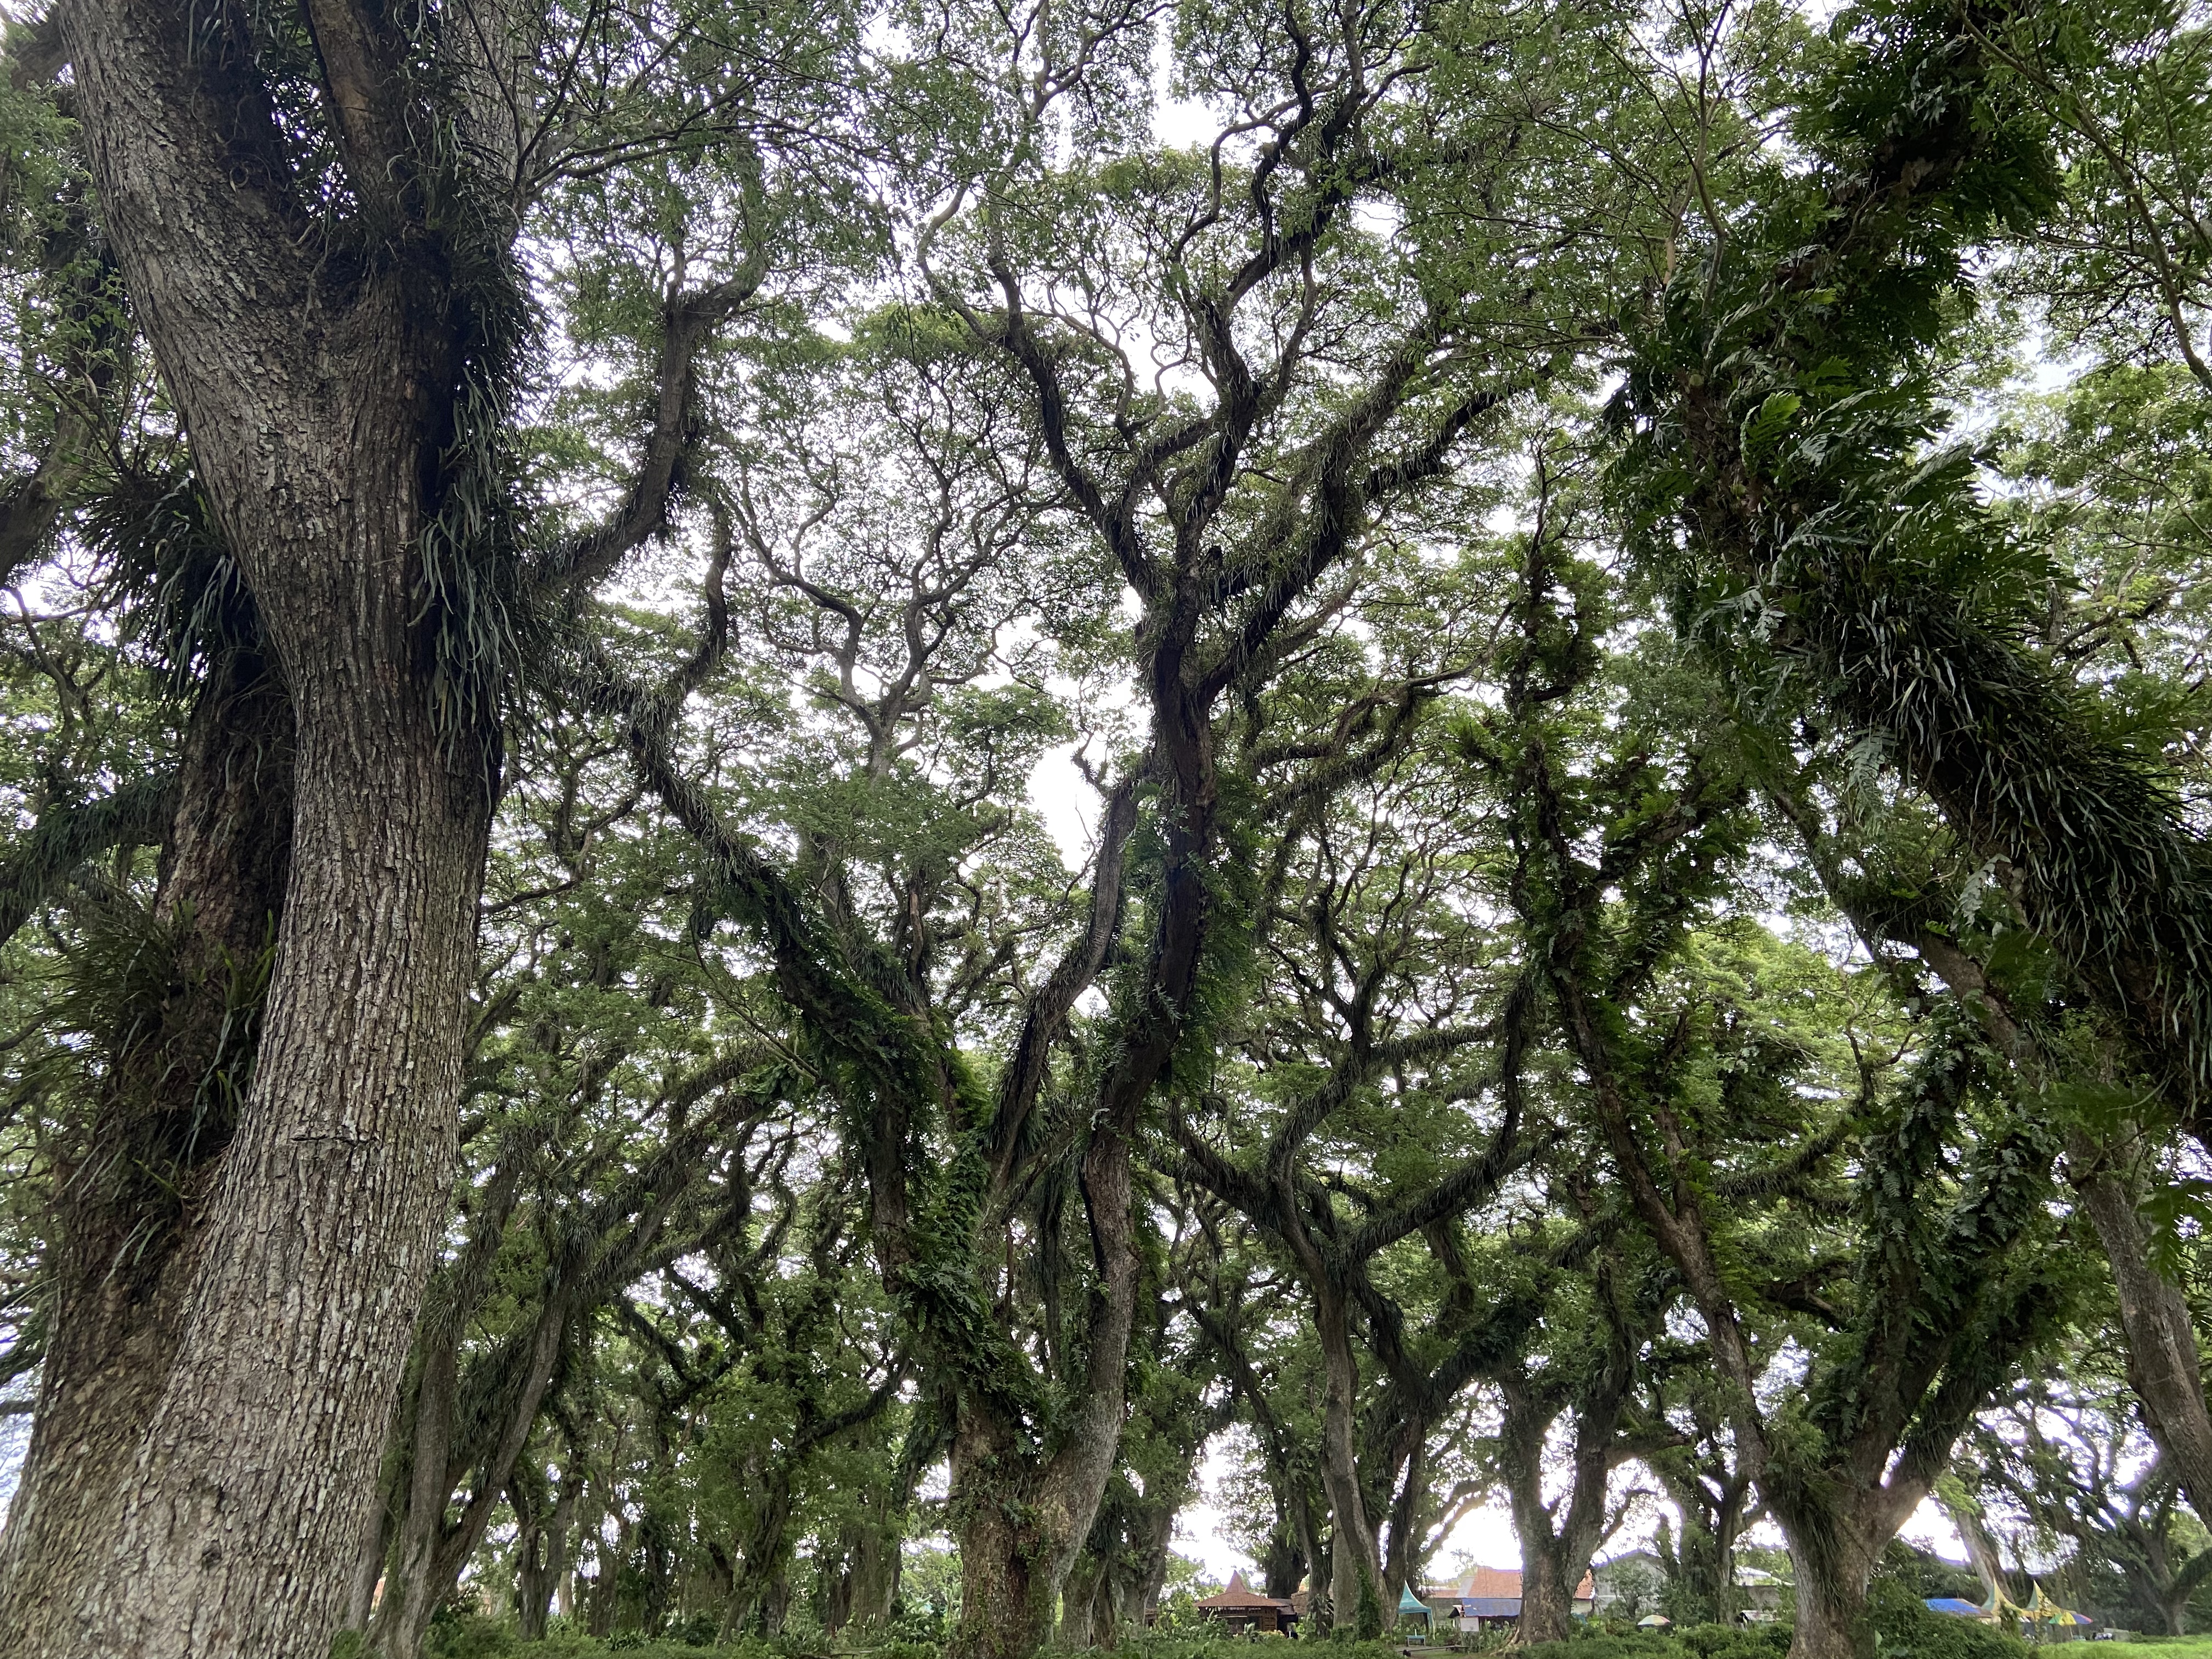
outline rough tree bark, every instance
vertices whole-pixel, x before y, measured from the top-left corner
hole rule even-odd
[[[1378,1636],[1387,1620],[1382,1604],[1382,1571],[1377,1533],[1368,1514],[1360,1481],[1353,1433],[1358,1386],[1357,1362],[1352,1350],[1346,1299],[1340,1286],[1330,1285],[1325,1270],[1313,1285],[1315,1324],[1325,1364],[1325,1390],[1320,1470],[1331,1514],[1330,1600],[1337,1624],[1372,1622],[1374,1628],[1360,1633]]]
[[[179,775],[161,796],[170,804],[152,929],[120,940],[132,961],[102,961],[98,970],[147,984],[97,1039],[112,1055],[71,1161],[58,1171],[52,1252],[52,1338],[45,1357],[33,1437],[8,1526],[0,1534],[0,1652],[30,1653],[66,1637],[86,1584],[107,1569],[102,1549],[117,1526],[116,1498],[131,1471],[184,1329],[186,1298],[204,1236],[203,1216],[213,1170],[234,1127],[234,1095],[249,1079],[260,984],[286,879],[292,720],[283,690],[258,655],[237,652],[214,664],[188,726]]]
[[[15,1654],[319,1653],[352,1595],[394,1389],[447,1204],[476,910],[500,745],[489,702],[438,669],[440,629],[481,632],[481,620],[453,619],[469,582],[429,582],[423,545],[449,458],[464,438],[501,305],[482,273],[506,257],[496,218],[438,208],[438,168],[463,166],[433,143],[391,19],[344,0],[306,0],[319,98],[346,201],[326,213],[308,199],[329,181],[304,182],[243,10],[177,9],[155,0],[65,0],[58,16],[105,236],[182,425],[217,528],[240,566],[289,701],[295,741],[288,873],[253,1071],[234,1134],[195,1205],[192,1250],[173,1260],[173,1327],[149,1364],[123,1469],[104,1504],[70,1528],[68,1573],[29,1579],[21,1547],[0,1561],[0,1621]],[[668,314],[660,404],[633,495],[617,518],[564,550],[538,579],[564,590],[595,580],[665,520],[686,431],[691,353],[750,288],[737,278]],[[51,1459],[34,1470],[30,1509],[56,1515],[63,1502]],[[461,560],[500,554],[448,545]]]
[[[1631,1453],[1616,1433],[1634,1374],[1632,1357],[1616,1348],[1581,1400],[1545,1399],[1542,1383],[1510,1372],[1498,1378],[1504,1408],[1500,1436],[1500,1464],[1523,1558],[1522,1610],[1517,1630],[1526,1642],[1565,1641],[1573,1634],[1573,1593],[1616,1518],[1607,1512],[1607,1487],[1612,1470]],[[1561,1498],[1547,1502],[1544,1495],[1544,1456],[1549,1430],[1565,1405],[1573,1419],[1569,1486]]]
[[[163,378],[182,414],[216,521],[245,574],[289,696],[295,732],[289,868],[253,1077],[186,1256],[173,1257],[174,1326],[144,1373],[145,1401],[107,1501],[71,1541],[78,1571],[30,1587],[13,1560],[0,1592],[20,1654],[285,1652],[319,1648],[338,1617],[364,1527],[392,1389],[445,1206],[477,890],[492,787],[483,753],[441,720],[424,671],[416,583],[427,454],[453,375],[434,277],[402,252],[346,282],[315,268],[290,206],[269,188],[275,135],[234,21],[203,20],[143,0],[82,0],[61,19],[106,230]],[[379,92],[342,124],[353,171],[375,145]],[[357,46],[358,19],[333,18],[328,50]]]

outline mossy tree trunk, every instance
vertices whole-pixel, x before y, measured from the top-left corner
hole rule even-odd
[[[1808,1510],[1784,1525],[1790,1543],[1796,1607],[1790,1659],[1870,1659],[1876,1647],[1868,1617],[1868,1590],[1880,1555],[1902,1520],[1871,1528]]]
[[[1359,1384],[1344,1291],[1323,1279],[1316,1287],[1315,1323],[1324,1361],[1325,1386],[1320,1470],[1329,1505],[1331,1528],[1330,1598],[1335,1627],[1357,1626],[1364,1618],[1371,1624],[1395,1616],[1382,1612],[1382,1579],[1377,1532],[1368,1513],[1354,1441],[1354,1422]],[[1360,1634],[1379,1634],[1379,1628]]]
[[[283,902],[289,842],[293,722],[287,696],[265,659],[245,648],[215,662],[189,721],[151,919],[122,908],[107,920],[95,972],[114,983],[96,998],[107,1029],[87,1034],[107,1060],[53,1184],[51,1330],[30,1448],[0,1547],[0,1651],[34,1654],[46,1640],[65,1641],[122,1519],[116,1508],[184,1335],[192,1280],[204,1247],[207,1203],[221,1156],[235,1131],[239,1097],[250,1086],[270,946]]]
[[[1574,1395],[1554,1390],[1548,1378],[1508,1371],[1498,1379],[1504,1409],[1499,1439],[1499,1463],[1522,1554],[1522,1608],[1517,1631],[1528,1642],[1565,1641],[1573,1634],[1573,1593],[1617,1518],[1607,1508],[1611,1472],[1634,1451],[1618,1434],[1624,1405],[1634,1378],[1634,1357],[1616,1329],[1605,1359]],[[1546,1450],[1551,1428],[1563,1413],[1571,1418],[1568,1484],[1565,1492],[1548,1501],[1545,1495]],[[1586,1361],[1561,1355],[1553,1362],[1558,1370],[1583,1370]]]
[[[343,0],[309,0],[312,62],[295,87],[329,116],[326,158],[344,185],[297,178],[298,140],[250,20],[141,0],[66,0],[58,15],[105,239],[183,428],[216,530],[243,575],[290,718],[289,829],[258,849],[285,855],[282,908],[252,895],[251,939],[278,913],[254,1060],[228,1142],[193,1188],[189,1249],[170,1254],[134,1365],[140,1390],[109,1411],[121,1474],[71,1527],[67,1546],[0,1562],[0,1626],[14,1655],[320,1653],[351,1601],[392,1400],[447,1209],[478,892],[501,752],[496,707],[509,661],[478,601],[514,554],[455,520],[434,574],[427,550],[458,467],[488,469],[503,335],[514,331],[501,219],[436,207],[454,159],[424,134],[449,131],[402,62],[413,46],[384,11]],[[608,533],[547,568],[546,586],[586,583],[665,520],[667,480],[688,427],[689,359],[675,349],[647,477]],[[180,872],[213,795],[187,789],[179,806]],[[58,1514],[46,1459],[33,1473],[33,1510]],[[112,1339],[80,1331],[90,1358],[65,1354],[62,1372],[98,1363]],[[331,215],[308,205],[336,189],[346,205]],[[734,289],[687,320],[709,325]],[[258,820],[224,802],[242,833]]]

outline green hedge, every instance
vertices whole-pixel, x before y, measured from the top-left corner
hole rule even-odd
[[[1869,1607],[1880,1659],[2027,1659],[2032,1650],[2022,1639],[1969,1619],[1932,1612],[1914,1592],[1912,1585],[1877,1577],[1869,1590]]]
[[[1662,1632],[1601,1621],[1581,1625],[1570,1640],[1512,1649],[1516,1659],[1784,1659],[1791,1635],[1788,1624],[1691,1626]],[[538,1643],[523,1643],[509,1622],[451,1612],[441,1615],[431,1632],[424,1659],[696,1659],[713,1641],[704,1623],[680,1636],[649,1640],[631,1633],[603,1640],[558,1632]],[[1878,1659],[2031,1659],[2027,1644],[1969,1620],[1933,1613],[1900,1585],[1877,1582],[1869,1604]],[[1260,1659],[1269,1652],[1287,1659],[1297,1653],[1313,1653],[1316,1659],[1399,1659],[1399,1644],[1389,1641],[1291,1642],[1279,1638],[1253,1638],[1170,1632],[1133,1637],[1116,1649],[1112,1659]],[[786,1638],[773,1642],[744,1641],[712,1650],[733,1659],[825,1659],[822,1646]],[[907,1640],[848,1651],[853,1659],[941,1659],[935,1644]]]
[[[1715,1623],[1660,1631],[1596,1621],[1578,1626],[1573,1638],[1565,1642],[1532,1644],[1517,1651],[1530,1659],[1779,1659],[1789,1645],[1790,1631],[1785,1624],[1731,1626]]]

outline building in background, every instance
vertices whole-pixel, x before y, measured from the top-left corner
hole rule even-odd
[[[1448,1630],[1470,1633],[1517,1626],[1522,1612],[1523,1571],[1477,1566],[1459,1583],[1431,1588],[1423,1598],[1430,1609],[1431,1628],[1440,1632]],[[1592,1612],[1595,1591],[1591,1576],[1586,1572],[1574,1592],[1571,1611],[1575,1617],[1586,1617]]]
[[[1233,1574],[1227,1588],[1216,1595],[1198,1600],[1194,1605],[1200,1614],[1230,1632],[1287,1632],[1295,1626],[1300,1613],[1291,1599],[1270,1597],[1250,1589],[1241,1571]]]

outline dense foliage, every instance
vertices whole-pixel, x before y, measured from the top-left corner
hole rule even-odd
[[[0,137],[0,1401],[20,1481],[0,1547],[0,1647],[28,1654],[346,1652],[385,1659],[687,1650],[1025,1659],[1048,1641],[1162,1659],[1218,1659],[1176,1531],[1205,1480],[1260,1589],[1364,1655],[1479,1508],[1510,1516],[1524,1563],[1517,1641],[1547,1659],[2008,1659],[2011,1634],[1927,1611],[1938,1592],[2056,1601],[2176,1635],[2212,1593],[2212,1419],[2203,1379],[2212,1073],[2212,18],[2188,3],[1437,0],[539,5],[64,0],[9,27]],[[1583,1572],[1629,1535],[1652,1540],[1668,1633],[1576,1616]],[[1893,1542],[1931,1504],[1957,1528],[1974,1577],[1941,1583]],[[1780,1569],[1784,1618],[1753,1623],[1752,1557]]]

